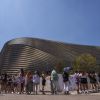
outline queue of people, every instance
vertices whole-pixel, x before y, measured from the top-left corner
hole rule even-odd
[[[76,71],[75,75],[77,88],[77,92],[78,94],[81,93],[89,93],[90,89],[92,93],[93,92],[99,92],[100,86],[100,77],[98,72],[98,74],[93,71],[94,72],[88,72],[88,73],[83,71],[79,72]]]
[[[71,82],[70,81],[70,77],[73,77],[75,84],[73,85],[75,85],[73,91],[77,91],[78,94],[88,93],[92,91],[92,92],[96,91],[94,92],[99,92],[100,88],[100,73],[90,72],[89,73],[82,71],[77,71],[73,74],[71,75],[70,76],[69,71],[63,70],[62,75],[61,73],[62,79],[63,80],[61,80],[59,79],[59,75],[58,75],[57,71],[53,69],[49,74],[48,74],[44,72],[40,75],[41,74],[37,71],[36,70],[33,74],[31,73],[33,72],[29,71],[25,74],[22,68],[19,73],[17,74],[19,75],[13,76],[15,75],[11,76],[6,74],[6,73],[1,75],[0,78],[0,93],[10,93],[25,94],[23,93],[28,94],[32,94],[37,95],[40,90],[44,96],[45,93],[46,95],[45,86],[47,85],[46,82],[47,82],[46,77],[50,76],[50,84],[49,84],[51,88],[50,90],[51,94],[59,94],[61,92],[66,95],[69,95],[71,90],[70,87]],[[63,82],[63,90],[60,90],[59,82],[57,82],[60,80],[61,83],[61,81]],[[42,83],[42,85],[40,88],[40,83]]]

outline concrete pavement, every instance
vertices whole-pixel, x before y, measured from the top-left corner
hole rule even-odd
[[[77,95],[73,94],[69,95],[52,95],[50,94],[44,95],[38,94],[40,95],[27,95],[23,94],[19,95],[15,94],[0,94],[0,100],[100,100],[100,93],[92,93],[90,94],[86,95],[88,94]]]

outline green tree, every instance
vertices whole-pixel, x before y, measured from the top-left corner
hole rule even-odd
[[[89,71],[91,71],[96,69],[96,58],[90,54],[84,53],[86,54],[83,54],[77,57],[74,62],[73,67],[74,70]]]

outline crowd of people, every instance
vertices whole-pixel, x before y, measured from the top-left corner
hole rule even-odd
[[[71,85],[70,78],[71,77],[73,77],[74,81],[73,80],[74,84],[74,88],[75,87],[73,90],[73,91],[77,91],[77,94],[80,94],[94,92],[99,92],[100,90],[100,73],[97,73],[93,71],[91,72],[77,71],[74,73],[70,75],[69,72],[70,71],[64,70],[63,71],[60,75],[62,76],[62,80],[60,80],[59,76],[56,70],[53,69],[50,73],[50,71],[48,72],[44,72],[40,74],[38,71],[36,71],[33,73],[30,71],[29,70],[26,74],[22,68],[19,73],[16,75],[9,75],[6,73],[0,75],[0,93],[9,93],[26,94],[39,94],[41,92],[43,95],[47,93],[46,92],[45,88],[47,84],[47,78],[45,77],[49,77],[50,82],[49,86],[50,84],[50,93],[53,94],[58,94],[62,93],[66,95],[69,95],[72,90],[70,88],[70,83]],[[59,81],[58,83],[59,79],[63,84],[63,88],[64,89],[60,90]],[[40,88],[40,83],[42,84]]]

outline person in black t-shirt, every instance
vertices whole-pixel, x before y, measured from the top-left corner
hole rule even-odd
[[[64,71],[62,75],[64,84],[64,94],[69,94],[69,85],[68,87],[69,83],[69,76],[68,72]]]
[[[98,88],[100,89],[100,71],[98,74],[99,86]]]
[[[45,74],[42,74],[42,93],[45,94],[44,89],[44,88],[46,84],[46,79]]]

